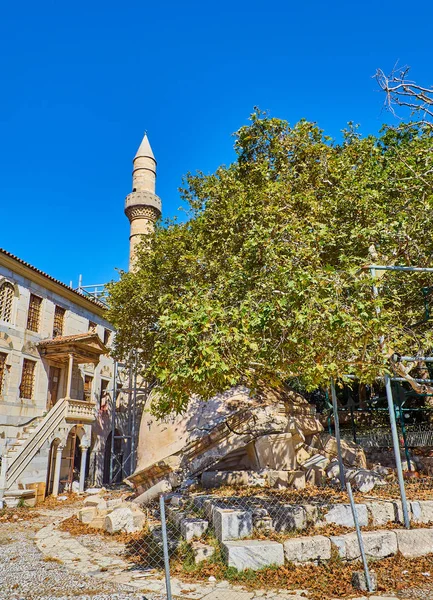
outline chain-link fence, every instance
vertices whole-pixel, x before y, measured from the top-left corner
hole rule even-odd
[[[425,585],[433,571],[433,480],[428,469],[428,458],[415,429],[404,437],[393,404],[393,397],[388,397],[388,415],[382,412],[380,429],[358,436],[357,445],[345,435],[344,426],[340,432],[338,404],[334,393],[334,409],[331,430],[316,438],[310,454],[302,458],[302,466],[295,471],[272,469],[251,473],[232,465],[229,471],[206,470],[193,485],[183,491],[166,494],[145,507],[146,517],[144,529],[126,542],[127,557],[138,569],[165,582],[168,597],[176,596],[198,600],[205,596],[208,600],[233,599],[233,594],[240,594],[235,600],[250,600],[252,592],[257,596],[276,597],[306,590],[312,600],[343,597],[377,588],[388,592],[405,587]],[[421,432],[428,442],[430,431],[425,427]]]

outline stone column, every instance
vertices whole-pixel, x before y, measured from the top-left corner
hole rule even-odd
[[[71,397],[72,378],[73,366],[73,354],[69,354],[68,371],[67,376],[66,397],[66,398],[70,399]]]
[[[52,495],[57,497],[59,490],[60,476],[61,470],[62,454],[63,450],[63,446],[59,444],[57,447],[56,452],[55,465],[54,469],[53,486]]]
[[[85,474],[86,466],[87,454],[89,446],[85,445],[80,445],[81,453],[80,473],[79,482],[79,491],[80,493],[84,492],[85,480]]]

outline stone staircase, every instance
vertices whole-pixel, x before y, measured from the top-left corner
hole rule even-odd
[[[2,457],[0,475],[0,500],[14,485],[18,485],[18,481],[37,454],[47,441],[51,442],[59,431],[61,426],[69,422],[82,422],[92,422],[95,417],[94,412],[95,404],[83,401],[63,398],[52,407],[50,411],[22,429]]]

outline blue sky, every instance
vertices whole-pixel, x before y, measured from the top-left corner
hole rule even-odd
[[[396,62],[411,65],[411,77],[426,85],[433,85],[431,29],[433,6],[398,2],[328,2],[252,1],[236,0],[169,2],[93,0],[73,3],[24,1],[3,3],[0,24],[0,150],[1,246],[69,284],[83,274],[84,283],[100,283],[116,277],[115,268],[127,268],[129,223],[123,213],[124,198],[131,190],[131,161],[146,129],[158,162],[157,194],[162,198],[164,216],[174,217],[181,203],[177,189],[185,172],[199,170],[210,172],[233,159],[233,131],[245,123],[255,104],[292,123],[303,117],[316,122],[335,137],[350,119],[360,124],[362,133],[375,132],[389,116],[382,109],[382,98],[372,77],[377,67],[390,71]]]

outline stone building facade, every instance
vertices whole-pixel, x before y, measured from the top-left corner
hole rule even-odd
[[[114,335],[113,328],[104,317],[105,308],[99,301],[88,298],[2,249],[0,255],[0,455],[2,459],[0,488],[6,496],[14,490],[37,484],[45,485],[48,493],[57,492],[78,478],[83,488],[85,478],[90,478],[91,483],[102,483],[104,476],[104,447],[109,432],[109,412],[114,384],[114,361],[108,354]]]
[[[0,251],[0,500],[33,495],[37,487],[41,495],[56,494],[66,489],[83,489],[86,484],[99,486],[104,483],[120,481],[134,470],[139,426],[146,397],[145,384],[138,382],[131,370],[114,363],[109,353],[115,332],[105,317],[105,305],[98,300],[84,295],[4,250]],[[125,212],[131,224],[130,247],[130,268],[134,267],[137,246],[141,238],[151,231],[161,212],[161,200],[155,195],[156,162],[146,134],[133,160],[133,191],[126,197]]]

